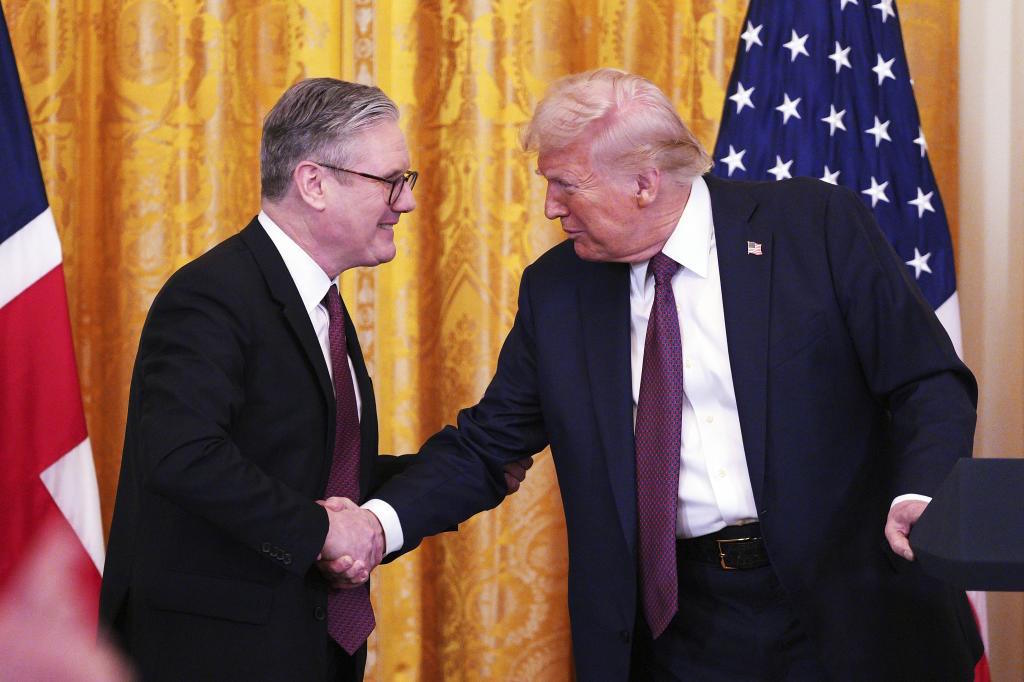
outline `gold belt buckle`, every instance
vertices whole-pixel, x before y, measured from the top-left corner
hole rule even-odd
[[[756,539],[752,537],[745,537],[747,538],[727,539],[716,539],[716,543],[718,544],[718,550],[720,558],[720,564],[722,569],[727,570],[738,570],[737,566],[731,566],[726,563],[726,557],[724,545],[742,542],[746,542]]]

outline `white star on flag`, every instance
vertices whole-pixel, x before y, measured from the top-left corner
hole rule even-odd
[[[936,212],[931,203],[931,199],[934,193],[933,191],[926,194],[923,193],[921,188],[917,187],[917,197],[913,200],[908,201],[907,203],[916,207],[918,211],[918,218],[922,218],[925,211]]]
[[[877,74],[878,78],[878,85],[881,86],[886,77],[895,80],[892,70],[892,66],[896,58],[892,58],[887,61],[883,59],[881,54],[877,54],[877,63],[871,70]]]
[[[874,127],[865,130],[864,132],[874,136],[875,138],[875,147],[878,148],[882,139],[892,142],[892,140],[887,131],[891,121],[881,122],[876,115],[874,118]]]
[[[784,48],[791,51],[791,62],[795,61],[798,55],[802,54],[809,57],[805,44],[809,36],[809,33],[799,37],[795,30],[791,30],[791,40],[784,44]]]
[[[922,271],[932,274],[932,271],[928,264],[928,261],[932,254],[930,253],[926,253],[922,255],[917,247],[914,248],[914,257],[911,261],[906,261],[906,265],[913,267],[915,271],[915,279],[919,279],[920,275]]]
[[[837,185],[840,172],[839,170],[834,171],[830,171],[829,166],[826,164],[824,167],[824,171],[822,176],[820,179],[825,182],[829,183],[833,185]]]
[[[742,159],[747,150],[736,151],[731,144],[729,147],[729,153],[727,156],[719,159],[728,166],[728,175],[731,176],[735,169],[738,168],[742,170],[746,170],[746,168],[743,164]]]
[[[896,17],[895,13],[892,7],[893,0],[881,0],[876,4],[871,6],[873,9],[877,9],[881,12],[882,22],[885,23],[888,16]]]
[[[830,105],[830,115],[821,119],[821,121],[829,124],[830,129],[829,133],[831,138],[837,128],[845,131],[846,128],[841,118],[847,113],[845,109],[837,112],[834,105]]]
[[[795,100],[791,100],[788,93],[784,93],[784,103],[775,108],[783,114],[783,125],[785,125],[791,117],[802,118],[796,108],[802,98],[796,98]]]
[[[872,202],[872,208],[874,208],[879,200],[889,203],[889,200],[885,193],[885,190],[889,183],[888,181],[878,184],[874,176],[871,176],[871,187],[863,190],[862,193],[871,196]]]
[[[842,48],[839,42],[835,40],[835,51],[828,57],[835,62],[835,72],[838,74],[843,66],[853,69],[849,60],[849,55],[851,47]]]
[[[764,46],[760,39],[759,34],[763,27],[763,24],[755,27],[748,20],[746,29],[740,36],[742,40],[746,43],[745,51],[749,52],[753,44]]]
[[[751,99],[751,95],[756,88],[751,86],[748,90],[744,88],[742,82],[737,82],[737,91],[728,98],[736,103],[737,113],[741,112],[744,106],[747,106],[753,109],[755,108]]]
[[[841,0],[841,11],[846,8],[847,4],[859,4],[857,0]]]
[[[922,158],[926,155],[927,145],[925,137],[923,133],[923,129],[919,126],[919,136],[913,140],[914,143],[920,146],[920,153]]]
[[[790,178],[792,177],[789,169],[793,162],[793,160],[785,162],[777,155],[776,158],[776,165],[767,171],[768,173],[773,175],[777,181]]]

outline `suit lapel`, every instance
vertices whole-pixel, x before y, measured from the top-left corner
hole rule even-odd
[[[610,483],[629,552],[635,552],[636,523],[635,458],[632,415],[630,343],[629,266],[617,263],[587,263],[587,275],[581,283],[579,293],[584,350],[600,440],[603,444]]]
[[[335,411],[335,400],[333,388],[321,347],[293,280],[276,247],[255,218],[239,235],[250,249],[264,277],[272,296],[282,307],[283,314],[316,376],[323,397],[327,405],[327,415],[333,416]],[[329,417],[326,438],[327,453],[333,453],[335,420]]]
[[[772,234],[768,228],[753,224],[752,218],[757,206],[756,200],[742,188],[706,175],[711,198],[721,282],[729,356],[745,452],[755,500],[761,507],[765,466],[769,313],[772,263],[773,259]],[[749,254],[748,248],[760,245],[761,255]]]
[[[345,307],[345,324],[347,352],[352,361],[361,401],[360,428],[361,436],[360,459],[360,502],[364,501],[368,495],[375,461],[378,454],[378,429],[373,386],[366,367],[356,331],[348,311]]]
[[[321,392],[327,404],[326,453],[321,477],[326,481],[331,463],[335,434],[335,398],[333,386],[321,347],[293,280],[275,246],[255,218],[242,232],[241,236],[252,252],[264,276],[272,295],[282,306],[284,315],[317,377]],[[360,501],[364,500],[368,492],[378,447],[378,429],[374,394],[356,332],[346,307],[345,314],[346,350],[352,361],[361,401],[360,430]]]

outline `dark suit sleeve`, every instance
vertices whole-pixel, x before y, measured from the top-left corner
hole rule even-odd
[[[863,203],[849,191],[841,188],[832,192],[826,210],[826,246],[839,305],[859,357],[867,385],[888,414],[892,496],[906,493],[933,494],[958,457],[971,457],[976,415],[977,387],[973,375],[958,358],[948,336]]]
[[[141,417],[138,434],[142,484],[152,491],[172,501],[175,505],[212,523],[239,542],[263,554],[287,552],[292,557],[283,567],[302,575],[316,558],[327,532],[327,516],[322,508],[267,474],[240,452],[230,432],[246,400],[258,400],[258,394],[245,384],[245,346],[251,342],[243,313],[246,301],[232,299],[232,288],[178,273],[155,300],[140,343]]]
[[[374,463],[373,476],[370,485],[371,494],[368,497],[374,497],[373,491],[404,470],[413,463],[416,455],[411,454],[397,455],[389,455],[383,454],[377,456]]]
[[[481,511],[495,507],[505,498],[507,491],[503,468],[505,464],[536,454],[548,444],[538,391],[528,269],[521,284],[518,311],[512,328],[501,349],[495,374],[479,404],[459,412],[456,427],[448,426],[427,441],[408,467],[377,490],[375,496],[389,503],[398,513],[405,539],[403,552],[413,548],[425,537],[449,529]]]

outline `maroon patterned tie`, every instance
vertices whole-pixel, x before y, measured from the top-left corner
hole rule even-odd
[[[359,502],[360,430],[355,394],[347,357],[344,312],[337,286],[333,283],[322,302],[329,314],[329,342],[336,402],[336,424],[333,457],[326,490],[326,497],[341,496]],[[328,599],[328,633],[348,654],[353,654],[365,641],[375,626],[368,583],[357,587],[329,591]]]
[[[670,279],[680,266],[662,252],[651,258],[648,270],[655,277],[655,296],[647,328],[635,425],[636,468],[640,584],[644,613],[653,637],[657,638],[666,628],[678,609],[677,577],[675,536],[681,442],[681,420],[683,401],[683,385],[680,328]]]

